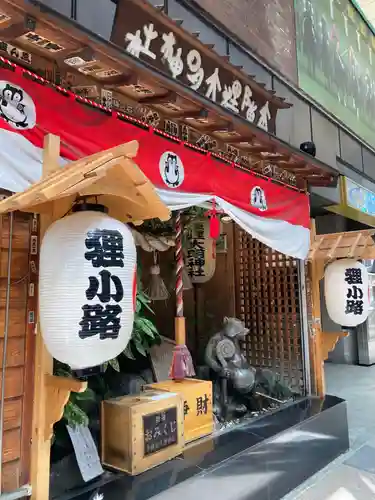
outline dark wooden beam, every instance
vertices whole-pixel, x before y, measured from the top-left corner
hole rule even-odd
[[[0,30],[0,38],[1,40],[6,42],[10,42],[27,33],[27,32],[31,30],[27,28],[24,22],[20,22],[11,25],[2,30]]]
[[[96,79],[103,83],[105,87],[112,90],[116,90],[117,89],[120,93],[119,87],[124,87],[132,85],[136,85],[140,83],[138,75],[134,73],[129,74],[123,74],[108,78],[104,79]]]
[[[232,145],[232,142],[234,137],[232,134],[236,133],[234,132],[228,131],[228,137],[220,136],[219,140],[226,145],[230,146],[235,149],[238,149],[240,152],[240,149],[234,145]]]
[[[304,169],[307,167],[311,168],[315,168],[312,165],[306,162],[302,161],[296,162],[298,161],[293,161],[292,159],[288,161],[286,160],[279,160],[280,165],[286,164],[293,165],[295,168]]]
[[[59,62],[64,62],[70,69],[75,67],[70,65],[64,61],[77,57],[83,59],[86,63],[90,63],[95,61],[95,52],[90,46],[86,46],[76,50],[69,51],[69,53],[65,50],[60,53],[56,54],[54,58]]]
[[[230,132],[231,123],[229,122],[223,122],[207,123],[197,122],[197,121],[192,125],[200,132],[206,134],[213,133],[225,130]],[[190,120],[186,122],[190,124]]]
[[[301,175],[303,176],[313,174],[317,172],[312,169],[308,168],[294,168],[293,166],[293,172],[297,175]],[[283,166],[279,168],[284,168]]]
[[[297,176],[298,174],[298,173],[292,166],[288,165],[279,166],[276,162],[272,163],[270,162],[266,162],[266,165],[268,165],[272,167],[276,167],[277,169],[286,171],[293,174]],[[301,176],[304,176],[305,172],[300,172],[304,175]]]
[[[191,109],[189,110],[182,110],[181,112],[177,112],[176,115],[178,118],[183,119],[189,121],[189,119],[205,118],[209,115],[206,109]]]
[[[268,154],[268,151],[263,151],[263,155],[262,158],[270,163],[276,163],[282,161],[286,161],[284,162],[289,163],[290,156],[289,155],[281,154]]]
[[[232,138],[230,142],[233,144],[237,145],[241,143],[249,143],[249,146],[246,146],[245,144],[241,147],[245,148],[250,147],[250,146],[253,142],[255,136],[247,134],[246,136],[241,135],[240,137],[236,138]]]
[[[267,148],[263,145],[260,145],[254,144],[250,146],[243,146],[245,147],[243,149],[247,152],[254,155],[254,156],[258,155],[258,156],[262,154],[267,152]],[[265,158],[263,156],[259,159],[264,160],[265,160]]]
[[[138,101],[142,104],[149,105],[161,105],[169,103],[176,103],[177,100],[179,96],[174,92],[169,90],[166,94],[162,95],[156,95],[142,98]]]
[[[216,131],[217,134],[224,134],[230,132],[236,132],[235,127],[232,121],[228,121],[227,123],[226,121],[226,126],[220,129],[219,127]],[[238,135],[240,135],[239,132]]]

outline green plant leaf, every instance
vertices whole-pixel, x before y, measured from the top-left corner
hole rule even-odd
[[[94,391],[92,389],[88,388],[83,392],[81,393],[73,393],[75,397],[76,401],[94,401],[96,400],[96,396]]]
[[[141,355],[146,356],[147,356],[147,353],[142,342],[141,341],[136,339],[135,341],[134,339],[135,346],[137,350]]]
[[[154,338],[154,332],[147,322],[146,318],[137,318],[136,323],[137,330],[138,330],[140,334],[144,333],[144,334],[149,336],[152,338]],[[156,334],[157,332],[157,331],[155,332]]]
[[[143,322],[154,334],[158,334],[159,333],[157,328],[152,321],[151,321],[147,318],[142,318]]]
[[[129,359],[134,360],[136,359],[133,354],[131,350],[130,344],[128,344],[128,345],[123,352],[124,355]]]
[[[141,279],[142,271],[141,267],[138,263],[137,274],[137,280],[138,286],[136,300],[136,308],[134,318],[133,328],[130,342],[126,349],[123,352],[124,356],[130,359],[136,359],[131,348],[133,346],[137,352],[143,356],[147,356],[147,353],[153,343],[158,339],[159,335],[157,328],[152,321],[145,317],[144,312],[146,310],[154,314],[154,312],[150,306],[151,301],[147,295],[143,290],[143,287]]]
[[[66,368],[62,367],[58,367],[54,372],[55,375],[67,378],[72,376],[70,371]]]
[[[142,301],[142,306],[154,315],[155,313],[152,308],[147,304],[149,303],[143,303]]]
[[[119,362],[117,358],[115,358],[109,361],[109,365],[117,372],[120,372],[120,367]]]
[[[137,299],[136,302],[136,306],[135,313],[138,314],[141,312],[142,307],[142,303],[141,301]]]
[[[88,416],[86,414],[79,406],[69,401],[64,408],[64,412],[63,416],[66,421],[68,425],[74,428],[80,425],[88,426],[89,422]]]
[[[144,291],[139,291],[138,296],[138,298],[141,302],[146,304],[151,303],[151,299],[148,296]]]
[[[135,322],[136,330],[136,331],[142,335],[142,333],[145,333],[147,335],[151,335],[153,338],[153,332],[147,324],[146,322],[145,324],[145,318],[137,318]]]
[[[143,340],[142,339],[142,335],[140,330],[139,327],[135,327],[133,330],[131,338],[134,342]]]
[[[149,311],[153,314],[155,314],[153,310],[149,305],[151,302],[151,301],[144,292],[141,292],[137,294],[137,302],[138,300],[141,304],[143,306]]]

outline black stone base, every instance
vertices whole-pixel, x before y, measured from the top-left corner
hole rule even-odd
[[[139,476],[113,475],[112,481],[106,484],[95,483],[87,485],[85,489],[60,496],[57,500],[94,500],[96,492],[104,500],[147,500],[158,494],[158,500],[199,500],[199,497],[220,500],[278,500],[328,464],[349,448],[349,443],[346,401],[333,396],[327,396],[323,401],[316,398],[306,398],[291,404],[287,407],[216,437],[197,444],[185,452],[183,456],[162,465]]]

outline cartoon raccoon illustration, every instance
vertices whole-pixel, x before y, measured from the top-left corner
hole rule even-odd
[[[25,106],[22,102],[24,98],[24,94],[22,89],[11,85],[7,83],[3,89],[0,95],[0,113],[1,117],[9,123],[9,122],[16,126],[16,127],[25,128],[28,126],[27,119],[28,119],[27,115],[25,111]]]
[[[179,168],[177,155],[169,153],[165,161],[164,174],[164,179],[168,186],[173,187],[177,187],[180,183],[180,168]]]
[[[265,194],[263,190],[263,189],[258,186],[257,186],[252,189],[251,194],[251,205],[256,208],[257,208],[261,211],[263,211],[267,210],[267,206]]]

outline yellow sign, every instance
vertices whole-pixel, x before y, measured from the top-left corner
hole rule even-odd
[[[156,383],[148,386],[154,390],[163,390],[180,394],[182,395],[184,402],[184,434],[186,443],[202,437],[212,433],[214,429],[212,398],[212,382],[208,381],[193,379],[184,379],[186,380],[176,382],[171,380]]]
[[[327,207],[327,210],[367,225],[371,227],[375,227],[375,193],[374,193],[358,184],[350,179],[342,176],[340,179],[340,192],[341,200],[339,205]]]

